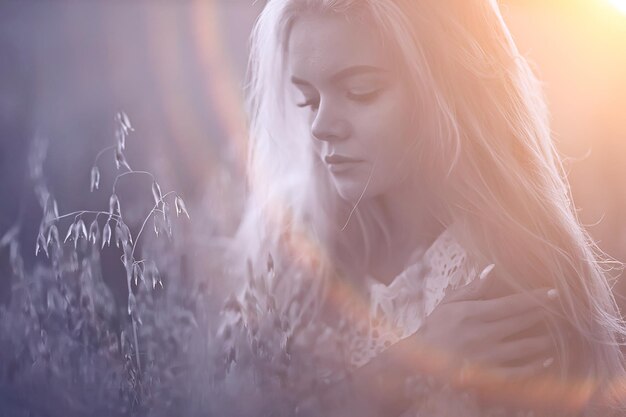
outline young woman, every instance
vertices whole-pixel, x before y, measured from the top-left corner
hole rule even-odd
[[[301,415],[325,405],[327,415],[481,415],[489,410],[534,410],[548,415],[623,412],[624,368],[619,346],[626,331],[595,248],[577,221],[559,159],[551,141],[547,110],[539,83],[516,47],[494,0],[269,0],[254,27],[247,88],[250,122],[249,199],[235,246],[258,267],[272,254],[277,265],[296,264],[313,279],[297,278],[272,286],[277,300],[299,293],[292,288],[307,287],[300,303],[315,313],[309,322],[332,328],[300,343],[311,348],[319,378],[327,383],[323,393],[297,407]]]

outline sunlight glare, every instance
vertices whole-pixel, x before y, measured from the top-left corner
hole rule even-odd
[[[620,11],[625,14],[626,14],[626,0],[608,0],[609,2],[610,3]]]

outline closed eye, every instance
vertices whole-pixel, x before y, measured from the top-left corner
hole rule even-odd
[[[363,102],[368,102],[373,100],[380,94],[382,90],[380,89],[368,93],[360,94],[351,93],[351,92],[347,93],[348,98],[349,98],[356,101]]]
[[[310,99],[312,100],[308,100],[303,103],[301,103],[297,104],[297,106],[302,108],[310,106],[312,110],[317,110],[319,106],[319,101],[315,99]]]

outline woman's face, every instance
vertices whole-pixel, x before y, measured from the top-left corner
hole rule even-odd
[[[383,46],[372,27],[359,22],[349,22],[339,15],[323,15],[307,14],[297,18],[290,33],[287,55],[290,81],[294,87],[294,101],[308,113],[311,136],[316,154],[327,169],[341,197],[349,201],[356,201],[368,186],[362,198],[371,198],[390,191],[405,181],[410,169],[414,169],[408,150],[416,135],[412,114],[414,106],[408,83],[402,81],[399,69],[388,46]],[[326,161],[328,157],[334,155],[349,158],[354,162]]]

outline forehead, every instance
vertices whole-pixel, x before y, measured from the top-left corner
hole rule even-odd
[[[287,47],[287,55],[288,65],[291,73],[299,76],[315,78],[323,78],[332,76],[335,72],[349,66],[358,65],[367,65],[376,66],[386,69],[391,69],[391,56],[389,48],[385,48],[373,25],[365,23],[368,21],[348,21],[344,16],[337,14],[307,14],[296,17],[290,32]]]

